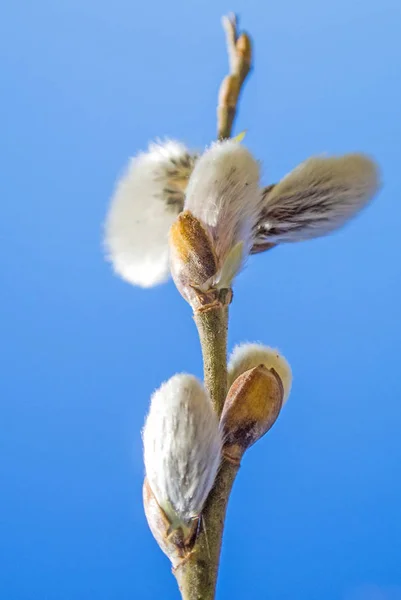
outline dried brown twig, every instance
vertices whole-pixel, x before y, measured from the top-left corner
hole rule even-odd
[[[217,118],[217,136],[219,140],[231,137],[233,124],[236,114],[240,93],[246,78],[251,69],[252,63],[252,50],[251,41],[249,35],[244,32],[238,35],[237,26],[237,20],[235,15],[223,16],[222,23],[225,30],[230,72],[224,79],[221,84],[218,97]]]

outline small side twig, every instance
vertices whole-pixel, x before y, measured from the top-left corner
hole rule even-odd
[[[246,78],[251,69],[252,54],[251,41],[249,36],[246,32],[238,35],[237,26],[237,20],[234,14],[222,19],[222,23],[226,33],[226,41],[229,60],[230,73],[224,79],[220,87],[218,98],[217,117],[217,136],[220,140],[228,138],[231,136],[232,129],[236,114],[240,93]]]

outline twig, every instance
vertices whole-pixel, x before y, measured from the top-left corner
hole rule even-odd
[[[251,60],[252,56],[251,41],[247,33],[243,33],[238,36],[237,25],[237,20],[234,14],[222,19],[222,23],[226,33],[226,41],[229,60],[230,73],[225,78],[221,84],[218,97],[217,118],[217,135],[218,139],[225,139],[230,137],[236,113],[240,93],[245,80],[251,68]]]

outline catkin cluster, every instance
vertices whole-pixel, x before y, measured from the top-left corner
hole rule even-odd
[[[171,274],[177,288],[196,314],[226,308],[231,301],[233,281],[251,254],[259,253],[280,243],[304,240],[329,233],[342,225],[368,203],[379,187],[376,164],[363,155],[353,154],[331,158],[310,158],[275,185],[264,188],[260,181],[260,164],[237,138],[215,142],[201,154],[190,151],[181,143],[170,141],[150,146],[149,151],[133,159],[113,198],[106,226],[106,245],[115,269],[125,280],[147,287],[163,281]],[[192,550],[204,508],[223,460],[239,464],[244,452],[271,428],[288,396],[291,386],[291,371],[287,362],[277,351],[255,344],[245,344],[235,349],[228,363],[228,392],[223,408],[213,406],[208,390],[195,377],[185,374],[175,375],[153,394],[143,433],[145,471],[144,504],[149,525],[160,546],[175,566]]]
[[[131,284],[150,287],[166,281],[171,273],[180,292],[197,309],[203,300],[208,303],[217,290],[229,288],[235,275],[244,265],[249,254],[260,253],[278,244],[307,240],[331,233],[342,226],[368,204],[380,187],[378,167],[370,158],[362,154],[349,154],[337,157],[311,157],[275,184],[264,187],[260,180],[260,164],[237,139],[215,142],[200,155],[179,142],[169,141],[150,145],[149,150],[132,159],[125,173],[116,186],[105,225],[105,248],[116,273]]]
[[[191,375],[177,374],[162,385],[152,396],[149,411],[143,431],[144,458],[146,475],[144,486],[144,506],[150,528],[161,548],[169,557],[175,567],[190,552],[196,537],[204,505],[212,488],[222,460],[227,460],[239,463],[244,452],[271,428],[289,394],[291,386],[291,372],[288,363],[276,350],[256,344],[243,344],[234,349],[229,361],[228,370],[229,391],[219,420],[209,396],[201,382]]]
[[[176,287],[193,310],[202,348],[205,383],[188,374],[176,374],[153,393],[143,432],[145,475],[143,494],[145,511],[149,526],[160,547],[171,560],[182,596],[186,599],[214,598],[225,512],[232,484],[245,451],[272,427],[289,395],[293,378],[289,364],[277,350],[257,344],[243,344],[235,348],[227,363],[226,348],[229,306],[233,297],[233,282],[250,257],[285,243],[308,240],[331,233],[344,225],[368,204],[380,187],[378,168],[374,161],[362,154],[354,153],[334,157],[316,156],[307,159],[276,183],[261,184],[261,163],[242,144],[243,135],[230,139],[242,86],[252,67],[252,42],[247,32],[239,33],[235,15],[223,18],[229,61],[229,72],[220,85],[217,110],[217,140],[202,152],[192,151],[181,142],[170,140],[150,144],[148,150],[133,157],[115,188],[106,220],[104,241],[107,256],[119,277],[134,285],[152,287],[173,278]],[[211,533],[211,546],[207,540],[207,526]]]

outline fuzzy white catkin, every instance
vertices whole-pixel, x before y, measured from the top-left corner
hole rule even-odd
[[[259,164],[248,150],[238,141],[234,139],[213,143],[198,160],[189,181],[186,194],[185,208],[200,220],[210,234],[220,270],[224,270],[224,264],[228,257],[236,262],[233,271],[238,270],[243,260],[248,254],[253,242],[253,230],[261,209],[261,195],[259,185]]]
[[[283,406],[288,399],[291,390],[292,382],[292,375],[291,368],[288,362],[276,349],[259,344],[253,343],[243,343],[235,347],[229,358],[228,369],[228,385],[230,386],[238,376],[248,370],[256,367],[262,365],[269,369],[273,368],[279,376],[283,385],[284,392],[283,401]]]
[[[165,142],[150,144],[148,151],[139,154],[130,160],[128,167],[117,184],[111,203],[105,226],[105,244],[107,253],[116,273],[131,284],[143,287],[150,287],[166,281],[170,274],[169,266],[168,233],[171,225],[183,207],[184,199],[184,189],[197,156],[180,143],[170,140]]]
[[[181,526],[189,526],[192,519],[198,516],[212,487],[220,464],[222,443],[217,417],[213,409],[211,401],[202,385],[194,376],[186,374],[177,374],[163,384],[152,396],[150,408],[143,431],[144,459],[147,479],[159,505],[165,512],[174,528]]]
[[[256,244],[269,242],[275,243],[300,241],[325,235],[342,226],[371,200],[379,188],[379,175],[377,166],[372,160],[361,154],[349,154],[338,157],[314,157],[307,160],[287,175],[266,195],[257,230]]]

